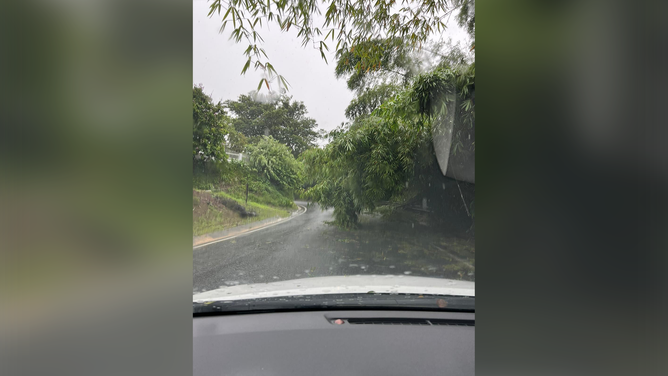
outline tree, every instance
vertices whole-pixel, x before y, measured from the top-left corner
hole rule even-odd
[[[346,117],[352,121],[365,116],[369,116],[376,108],[380,107],[382,103],[389,99],[400,91],[401,87],[397,85],[384,83],[374,87],[365,89],[354,98],[345,110]]]
[[[203,92],[203,86],[193,86],[193,162],[200,163],[211,160],[220,161],[226,161],[227,157],[224,150],[225,137],[229,128],[229,119],[226,115],[222,103],[214,104],[211,98]]]
[[[472,128],[475,114],[474,91],[475,66],[458,54],[447,54],[438,66],[431,64],[426,73],[418,74],[414,66],[422,60],[416,55],[430,45],[430,37],[443,31],[452,13],[458,11],[457,22],[466,28],[473,39],[475,34],[475,0],[429,0],[397,3],[393,0],[363,0],[351,2],[347,0],[306,0],[298,1],[270,0],[266,2],[257,0],[213,0],[209,15],[216,13],[222,17],[221,33],[229,25],[233,26],[231,40],[248,42],[248,47],[244,53],[247,58],[242,74],[252,65],[266,72],[257,89],[264,85],[271,91],[269,83],[275,79],[286,88],[286,82],[271,65],[262,45],[263,41],[259,31],[263,24],[276,23],[284,33],[295,27],[304,46],[312,44],[326,61],[325,51],[331,50],[326,43],[336,43],[337,75],[348,77],[348,87],[358,94],[345,113],[352,122],[330,133],[331,142],[322,150],[312,149],[299,156],[305,167],[308,188],[304,194],[325,207],[333,207],[337,225],[355,227],[359,214],[384,202],[404,202],[416,193],[411,187],[428,178],[427,173],[435,162],[432,135],[433,126],[455,111],[455,117]],[[321,15],[320,5],[324,14],[322,25],[314,24],[314,16]]]
[[[262,101],[256,100],[250,95],[241,95],[237,101],[226,101],[225,105],[234,116],[232,123],[236,131],[242,134],[251,140],[257,140],[263,136],[270,136],[287,146],[292,154],[296,157],[307,149],[315,146],[319,135],[316,131],[317,124],[315,120],[306,116],[307,110],[303,102],[291,101],[291,97],[281,96],[272,101]]]
[[[452,45],[451,41],[431,43],[419,53],[409,49],[403,41],[398,38],[391,39],[378,39],[362,43],[367,47],[352,46],[349,50],[338,52],[335,73],[338,78],[346,77],[348,88],[355,92],[356,96],[346,110],[346,117],[351,120],[368,115],[385,101],[412,83],[417,73],[421,71],[431,71],[438,67],[447,67],[468,66],[472,61],[472,57],[461,49],[459,45]],[[380,58],[379,64],[371,69],[363,64],[363,60],[359,51],[373,48],[379,54]]]
[[[402,203],[426,191],[431,186],[429,181],[437,170],[432,167],[436,161],[432,138],[434,125],[442,123],[453,110],[455,122],[452,153],[457,153],[468,146],[474,152],[475,141],[466,143],[462,135],[470,135],[473,128],[475,111],[474,95],[475,64],[466,52],[451,44],[431,43],[419,53],[401,38],[375,38],[337,51],[336,77],[346,77],[349,89],[357,94],[346,110],[346,116],[353,122],[330,133],[331,142],[324,150],[309,152],[303,156],[308,186],[306,196],[326,207],[334,207],[335,223],[346,228],[356,227],[359,214],[365,210],[372,210],[380,203]],[[472,1],[455,1],[462,11],[459,20],[462,25],[470,19],[472,24],[468,31],[474,31],[474,11],[468,8]],[[370,65],[369,53],[377,58],[375,65]],[[426,73],[416,73],[426,68]]]
[[[472,50],[475,46],[475,0],[456,0],[454,2],[459,9],[457,20],[459,26],[464,28],[472,39],[471,48]]]
[[[379,65],[382,57],[380,53],[369,41],[380,38],[401,39],[413,50],[419,50],[433,34],[440,34],[446,27],[446,23],[452,12],[465,10],[467,15],[462,17],[467,24],[472,13],[474,26],[474,0],[428,0],[398,3],[393,0],[362,0],[353,2],[346,0],[304,0],[296,1],[274,0],[214,0],[210,6],[209,16],[216,14],[222,17],[221,33],[230,25],[233,29],[229,37],[238,43],[244,40],[249,46],[243,53],[248,58],[242,69],[242,75],[253,65],[255,69],[265,70],[265,77],[259,82],[258,90],[264,85],[270,90],[269,82],[275,79],[282,88],[287,88],[287,81],[275,70],[262,46],[263,39],[259,31],[265,25],[275,22],[283,32],[296,29],[303,46],[311,45],[320,52],[321,57],[327,62],[325,51],[331,51],[327,43],[336,44],[334,51],[346,51],[353,46],[357,46],[362,65],[371,69]],[[324,16],[320,25],[315,24],[315,16],[321,16],[324,10]]]
[[[347,49],[341,49],[336,53],[337,61],[335,70],[336,78],[347,77],[347,87],[358,94],[372,87],[383,84],[406,85],[416,72],[417,64],[407,43],[399,38],[386,38],[384,39],[375,39],[363,42],[359,45],[354,45]],[[371,67],[365,59],[365,55],[371,51],[379,57],[377,63]]]
[[[235,151],[239,151],[240,152],[244,150],[248,144],[248,140],[245,135],[235,130],[233,126],[231,126],[227,138],[227,142],[230,147]]]
[[[286,192],[291,192],[296,189],[301,185],[303,172],[301,163],[296,160],[287,146],[277,141],[272,136],[262,136],[259,142],[246,146],[250,156],[250,167],[270,183]]]
[[[398,203],[405,202],[420,193],[419,188],[426,186],[435,160],[432,139],[433,123],[441,120],[455,94],[460,97],[456,115],[462,124],[472,127],[474,119],[474,103],[471,97],[474,89],[474,66],[462,66],[457,68],[441,67],[417,76],[411,85],[401,90],[368,115],[358,117],[348,126],[330,133],[332,140],[323,150],[316,149],[307,152],[300,158],[304,164],[307,183],[313,184],[304,192],[308,198],[318,202],[322,207],[334,207],[335,223],[343,227],[351,228],[357,225],[358,215],[365,210],[373,210],[381,203]]]

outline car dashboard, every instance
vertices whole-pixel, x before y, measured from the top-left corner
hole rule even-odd
[[[475,375],[474,356],[475,325],[474,312],[382,310],[314,310],[304,311],[227,314],[193,317],[193,375],[199,375],[384,375]]]

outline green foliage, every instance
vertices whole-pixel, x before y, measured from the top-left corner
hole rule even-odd
[[[475,0],[458,0],[453,3],[459,7],[459,11],[457,21],[459,25],[464,28],[467,32],[473,39],[472,45],[474,46],[475,34]]]
[[[384,103],[376,113],[386,118],[418,116],[422,121],[435,121],[445,115],[447,111],[447,104],[452,101],[457,100],[460,104],[457,109],[456,118],[460,119],[470,128],[474,127],[475,117],[475,63],[453,67],[444,64],[431,71],[417,76],[410,87]]]
[[[213,105],[211,99],[204,94],[201,87],[194,87],[194,131],[193,188],[218,192],[226,191],[237,200],[245,200],[247,183],[249,188],[249,199],[256,203],[286,208],[294,208],[292,197],[294,191],[302,184],[302,167],[292,154],[294,150],[270,137],[255,135],[249,138],[231,127],[226,127],[229,120],[224,114],[222,104]],[[316,133],[308,128],[315,123],[312,119],[296,119],[306,113],[302,103],[290,103],[289,97],[280,102],[281,109],[274,105],[251,101],[258,104],[271,107],[272,111],[262,112],[267,109],[260,106],[248,106],[242,111],[243,105],[234,107],[241,114],[251,118],[256,112],[262,117],[267,114],[291,116],[303,129],[307,138]],[[245,149],[251,154],[250,163],[227,163],[224,147],[226,135],[231,148],[240,151]],[[280,124],[273,127],[277,135],[287,137],[287,133]],[[305,142],[293,134],[296,147],[304,147]],[[262,119],[268,124],[277,117],[266,116]]]
[[[203,86],[193,86],[193,162],[200,163],[210,160],[220,161],[222,162],[226,161],[226,156],[224,148],[225,137],[228,131],[229,123],[229,119],[226,115],[221,103],[214,104],[211,98],[203,92]]]
[[[296,157],[305,150],[315,146],[319,135],[316,131],[317,124],[315,120],[306,116],[307,110],[303,102],[291,101],[291,97],[282,96],[272,101],[262,101],[249,95],[241,95],[237,101],[226,101],[225,105],[235,117],[232,121],[235,130],[251,140],[257,140],[263,136],[270,136],[288,146],[292,154]]]
[[[419,101],[422,113],[437,109],[432,102],[445,103],[442,97],[446,92],[452,93],[456,85],[452,78],[457,75],[451,71],[469,66],[471,57],[457,45],[441,42],[431,44],[419,55],[409,50],[401,39],[378,39],[362,43],[367,47],[353,46],[348,50],[337,53],[336,77],[348,77],[348,87],[357,94],[346,110],[346,115],[351,121],[362,116],[367,116],[384,102],[405,88],[414,85],[413,93],[422,95]],[[367,67],[359,51],[376,50],[381,57],[380,62],[375,66]],[[425,66],[432,66],[426,74],[416,75]]]
[[[193,164],[193,188],[201,190],[214,190],[220,185],[224,175],[231,164],[210,160],[205,162],[198,161]]]
[[[244,163],[220,163],[209,162],[196,166],[193,172],[193,188],[201,190],[210,190],[216,192],[226,192],[231,196],[239,200],[245,200],[246,188],[247,183],[249,187],[249,200],[254,202],[278,207],[293,208],[294,204],[291,196],[292,192],[283,192],[257,173]]]
[[[334,223],[341,227],[349,229],[357,227],[358,215],[363,211],[364,207],[360,202],[355,200],[347,186],[349,181],[344,171],[342,162],[329,159],[332,152],[331,148],[323,149],[312,149],[305,153],[300,157],[304,163],[309,179],[310,187],[304,191],[302,195],[307,199],[318,202],[322,208],[334,207]]]
[[[472,132],[475,122],[475,62],[468,66],[460,66],[456,68],[451,68],[447,66],[440,66],[432,72],[420,76],[413,85],[411,94],[417,102],[419,115],[430,117],[431,121],[444,121],[448,102],[457,100],[459,106],[455,108],[452,147],[453,154],[459,153],[464,147],[463,136]],[[471,151],[475,151],[475,141],[471,145]]]
[[[318,202],[325,207],[334,207],[335,221],[338,225],[348,228],[355,227],[359,214],[364,210],[373,210],[379,202],[401,199],[406,182],[414,176],[416,165],[431,163],[431,159],[428,153],[423,161],[418,162],[417,158],[424,155],[418,152],[418,148],[430,145],[430,130],[417,123],[408,123],[401,119],[387,119],[373,115],[355,122],[349,129],[335,137],[324,149],[307,153],[303,159],[308,179],[316,183],[305,192],[308,198]]]
[[[310,186],[305,192],[306,197],[319,203],[324,207],[334,207],[335,223],[346,228],[355,227],[360,213],[366,210],[374,210],[380,203],[393,202],[405,202],[413,193],[408,187],[416,186],[426,179],[431,166],[435,161],[432,143],[432,126],[434,121],[439,121],[447,111],[447,103],[459,96],[462,104],[457,110],[462,118],[474,119],[474,107],[473,100],[475,68],[471,66],[455,68],[442,67],[418,76],[412,84],[389,99],[367,116],[357,117],[349,127],[342,127],[330,133],[332,140],[324,149],[314,149],[306,152],[299,158],[304,164],[306,181]]]
[[[249,145],[246,149],[250,156],[250,168],[257,173],[267,181],[285,192],[291,192],[298,188],[302,182],[302,164],[296,160],[287,146],[277,141],[272,136],[263,136],[258,143]]]
[[[253,220],[261,220],[277,216],[284,217],[288,216],[290,213],[287,209],[296,209],[296,207],[292,201],[289,205],[285,205],[281,208],[272,207],[272,203],[268,205],[254,200],[249,196],[248,205],[243,198],[234,196],[225,192],[216,192],[214,196],[231,200],[236,201],[238,205],[243,206],[247,212],[254,212],[258,215]]]
[[[256,175],[251,174],[247,180],[249,187],[249,200],[258,203],[279,207],[291,208],[295,206],[289,194],[282,192],[271,184]],[[227,193],[236,198],[241,200],[245,200],[245,192],[246,188],[245,183],[230,186],[227,190]]]
[[[193,234],[196,236],[217,231],[274,217],[286,217],[290,215],[290,211],[285,209],[295,209],[291,206],[286,206],[283,208],[277,208],[259,203],[250,198],[247,204],[243,198],[234,196],[221,192],[217,192],[213,194],[213,199],[220,203],[224,203],[224,206],[218,206],[214,205],[208,206],[206,213],[193,219]],[[254,212],[256,216],[246,216],[239,214],[241,212],[245,213]],[[228,205],[231,207],[236,207],[237,211],[228,209]],[[196,201],[194,196],[193,201]]]
[[[447,96],[453,94],[455,85],[453,78],[455,73],[450,70],[446,69],[444,70],[437,70],[428,74],[420,75],[413,84],[412,88],[413,97],[418,106],[418,112],[423,115],[430,116],[436,116],[446,111],[446,102],[455,98]]]
[[[269,116],[264,124],[259,120],[264,112],[256,103],[237,113],[239,131],[252,139],[268,133],[291,147],[292,152],[304,165],[305,196],[320,203],[324,207],[334,207],[335,223],[346,228],[356,227],[360,212],[373,209],[382,202],[403,202],[411,193],[410,184],[422,180],[435,161],[432,143],[432,126],[452,110],[453,101],[457,100],[455,118],[472,130],[474,126],[475,101],[474,92],[475,64],[468,65],[467,54],[452,50],[446,55],[435,54],[442,60],[440,65],[429,63],[428,73],[416,75],[420,60],[415,53],[428,44],[430,37],[443,31],[452,12],[459,11],[458,21],[474,38],[475,24],[474,0],[436,0],[402,3],[366,0],[352,2],[345,0],[307,0],[294,2],[281,0],[260,1],[256,0],[213,0],[209,15],[216,13],[223,18],[221,32],[230,24],[233,28],[230,38],[238,42],[245,40],[249,45],[244,53],[248,59],[243,69],[242,74],[252,65],[266,73],[257,90],[264,84],[271,92],[270,81],[277,79],[284,89],[288,85],[268,61],[257,26],[276,22],[283,32],[295,27],[304,46],[312,43],[326,60],[327,42],[336,43],[337,77],[348,76],[348,87],[358,95],[345,112],[352,123],[330,132],[331,142],[323,149],[296,148],[278,133],[270,134],[270,126],[278,120]],[[298,173],[285,175],[277,163],[270,162],[271,143],[264,138],[257,143],[266,142],[261,151],[256,145],[247,148],[258,155],[252,162],[254,170],[268,181],[284,190],[293,189],[301,180]],[[320,26],[314,23],[314,15],[320,15],[320,5],[325,15]],[[456,151],[458,135],[452,140]]]
[[[221,33],[229,26],[233,26],[230,38],[236,42],[243,41],[249,45],[243,54],[248,58],[241,72],[243,74],[253,65],[256,70],[260,69],[265,72],[265,78],[260,81],[258,89],[264,84],[270,90],[269,81],[277,80],[279,87],[287,88],[287,83],[269,62],[268,56],[262,45],[263,39],[258,31],[262,26],[272,23],[277,24],[282,32],[287,32],[292,28],[298,30],[297,37],[301,38],[302,46],[311,45],[319,50],[321,57],[327,62],[325,51],[330,51],[330,46],[336,51],[346,51],[352,46],[359,46],[359,53],[365,67],[377,66],[383,58],[379,50],[365,43],[379,38],[402,39],[410,49],[418,49],[429,40],[431,36],[439,34],[445,30],[450,13],[461,8],[463,0],[426,0],[415,4],[403,2],[401,7],[394,1],[361,0],[353,2],[346,0],[305,0],[297,1],[275,0],[213,0],[210,6],[209,15],[217,14],[222,20]],[[315,24],[315,16],[322,16],[323,10],[324,16],[320,25]],[[475,8],[464,0],[469,9]]]
[[[337,78],[346,76],[348,88],[360,94],[365,90],[381,84],[406,84],[415,73],[416,65],[411,54],[411,49],[399,38],[388,38],[365,41],[358,45],[354,45],[347,49],[337,50],[337,64],[335,71]],[[373,60],[373,65],[368,57],[370,53],[378,58]]]
[[[237,131],[232,126],[229,131],[227,139],[230,146],[234,151],[241,152],[245,149],[249,142],[248,138],[242,133]]]
[[[345,111],[346,117],[351,120],[355,120],[357,118],[369,115],[384,102],[396,94],[400,90],[399,86],[392,84],[387,84],[383,83],[375,87],[367,89],[357,95],[348,106]]]

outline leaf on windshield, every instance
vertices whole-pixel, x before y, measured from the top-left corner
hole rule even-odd
[[[437,301],[436,301],[439,308],[446,308],[447,306],[447,301],[443,299],[437,299]]]

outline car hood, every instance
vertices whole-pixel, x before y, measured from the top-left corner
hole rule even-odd
[[[385,275],[381,276],[371,275],[369,276],[336,276],[307,278],[267,283],[248,284],[221,288],[200,293],[193,295],[193,301],[198,303],[214,301],[224,301],[293,296],[334,294],[355,294],[372,292],[379,293],[447,295],[475,297],[475,282],[437,278],[396,275]]]

